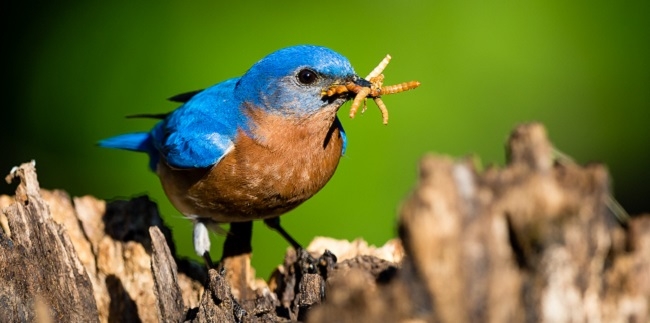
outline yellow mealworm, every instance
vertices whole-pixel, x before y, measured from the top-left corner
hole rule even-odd
[[[353,82],[348,82],[347,84],[346,82],[346,87],[349,92],[357,93],[361,93],[360,92],[363,88],[362,86],[358,85]]]
[[[371,91],[371,89],[369,88],[363,87],[357,94],[355,97],[350,110],[350,114],[349,114],[351,118],[354,118],[358,110],[361,103],[368,95]]]
[[[383,74],[379,74],[379,75],[372,77],[367,81],[370,81],[373,86],[379,85],[384,83],[383,82],[383,81],[385,77]]]
[[[377,97],[378,98],[374,98],[374,100],[375,102],[382,114],[383,124],[386,125],[388,124],[388,117],[389,117],[387,108],[383,101],[382,102],[381,98]]]
[[[388,124],[389,114],[386,106],[380,97],[386,95],[398,93],[414,89],[420,86],[420,82],[416,81],[406,82],[387,86],[383,86],[384,76],[382,73],[390,61],[392,56],[387,55],[379,64],[365,79],[370,82],[370,87],[363,87],[351,81],[341,85],[332,85],[327,90],[323,90],[322,95],[327,96],[332,96],[347,93],[355,93],[349,114],[351,118],[355,117],[362,103],[361,113],[365,112],[367,108],[367,98],[373,98],[382,115],[383,124]]]
[[[335,85],[322,92],[323,97],[324,96],[331,96],[348,92],[359,93],[363,87],[352,82],[349,82],[344,85]]]
[[[363,106],[361,110],[361,114],[364,114],[366,112],[367,108],[367,96],[365,99],[364,97]]]
[[[382,85],[383,87],[384,75],[382,74],[379,75],[370,79],[372,92],[374,93],[376,92],[380,92]],[[375,96],[377,95],[372,95],[371,93],[371,96]]]
[[[380,92],[382,95],[393,94],[402,92],[417,88],[419,85],[420,87],[420,82],[416,81],[412,81],[410,82],[406,82],[394,85],[386,86],[381,87],[381,92]]]
[[[348,87],[347,89],[346,85],[338,85],[336,86],[331,87],[326,91],[326,95],[328,96],[332,96],[336,94],[340,94],[344,93],[348,91]]]
[[[371,71],[365,79],[370,81],[370,79],[379,76],[383,71],[386,67],[390,61],[392,57],[391,56],[387,54],[385,58],[381,61],[377,67]]]

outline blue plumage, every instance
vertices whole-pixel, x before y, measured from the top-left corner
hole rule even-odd
[[[140,132],[136,133],[132,133],[120,135],[102,140],[98,143],[101,147],[123,149],[127,150],[145,152],[153,152],[152,148],[153,148],[151,141],[150,133],[144,132]]]
[[[325,101],[313,99],[321,97],[322,88],[316,87],[306,87],[300,84],[293,84],[295,79],[295,73],[305,66],[315,69],[318,74],[322,76],[322,80],[333,79],[341,79],[354,75],[354,71],[348,60],[341,55],[327,48],[316,46],[295,46],[276,51],[260,60],[248,70],[238,83],[235,92],[236,98],[241,101],[247,101],[272,112],[280,112],[287,115],[304,114],[313,113],[325,105]]]
[[[138,132],[136,133],[131,133],[120,135],[102,140],[98,142],[99,147],[112,148],[143,152],[147,153],[150,158],[149,166],[154,172],[159,161],[160,155],[154,145],[152,140],[151,133],[145,132]]]
[[[99,146],[145,152],[150,156],[150,166],[159,176],[165,192],[175,207],[185,215],[195,219],[195,249],[201,256],[209,250],[209,239],[205,236],[203,222],[236,222],[276,218],[309,198],[324,186],[333,174],[347,145],[346,135],[335,112],[350,98],[347,94],[324,98],[323,92],[332,86],[362,79],[357,76],[348,60],[340,54],[323,47],[304,45],[278,50],[257,62],[241,77],[227,80],[201,91],[192,92],[174,97],[173,101],[185,103],[168,115],[149,115],[153,117],[163,118],[150,131],[121,135],[100,141]]]
[[[233,140],[238,128],[246,128],[244,117],[233,97],[234,87],[239,78],[235,78],[220,83],[206,89],[193,96],[189,101],[174,111],[161,121],[148,133],[134,133],[116,136],[100,141],[99,145],[103,147],[123,149],[148,153],[151,159],[150,167],[155,171],[160,154],[169,165],[178,168],[201,168],[208,167],[218,162],[233,145]]]
[[[246,131],[249,127],[241,109],[242,103],[247,102],[273,111],[291,115],[296,114],[312,113],[324,105],[324,101],[309,100],[316,95],[315,91],[303,92],[295,91],[294,87],[287,88],[280,86],[286,76],[301,66],[318,66],[318,72],[325,76],[343,78],[354,74],[354,70],[345,57],[327,48],[316,46],[303,45],[286,48],[272,53],[251,67],[243,77],[229,79],[206,89],[195,95],[152,129],[150,133],[151,139],[143,133],[127,134],[105,139],[98,143],[102,147],[122,149],[145,152],[150,155],[152,170],[158,161],[158,154],[161,154],[169,165],[178,168],[199,168],[208,167],[217,163],[232,146],[238,127]],[[347,140],[343,133],[345,151]],[[307,50],[312,55],[304,55]],[[295,92],[284,93],[288,90]]]
[[[194,96],[186,103],[172,113],[164,120],[156,125],[151,133],[155,147],[162,154],[169,165],[178,168],[199,168],[208,167],[216,163],[232,148],[234,139],[238,129],[247,129],[246,119],[233,96],[234,87],[239,78],[234,78],[210,87]]]

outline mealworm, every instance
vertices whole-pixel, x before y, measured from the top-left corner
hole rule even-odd
[[[386,125],[388,124],[388,117],[389,117],[387,108],[382,99],[378,97],[374,98],[373,98],[377,106],[381,112],[383,121],[383,124]]]
[[[387,55],[370,73],[365,79],[371,83],[371,87],[363,87],[351,81],[341,85],[336,85],[330,86],[327,90],[323,90],[322,95],[331,97],[332,96],[350,92],[355,94],[350,110],[349,114],[351,118],[355,117],[363,101],[363,106],[361,113],[365,112],[367,108],[367,97],[373,98],[382,115],[383,123],[387,125],[389,116],[387,108],[385,104],[380,97],[386,95],[398,93],[414,89],[420,86],[420,82],[416,81],[406,82],[387,86],[383,86],[384,76],[382,73],[391,59],[391,55]]]
[[[380,93],[383,95],[393,94],[402,92],[417,88],[419,85],[420,87],[420,82],[416,81],[409,81],[411,82],[406,82],[398,84],[387,86],[385,86],[381,87]]]
[[[349,114],[351,118],[354,118],[362,101],[362,100],[367,99],[366,98],[371,91],[371,89],[366,87],[362,87],[355,97],[350,110],[350,114]]]
[[[365,79],[369,81],[371,80],[369,79],[376,77],[380,75],[386,67],[392,58],[388,53],[385,58],[379,63],[379,65],[372,70]]]
[[[330,97],[334,95],[341,94],[348,92],[359,93],[359,92],[362,88],[361,86],[356,84],[352,82],[349,82],[343,85],[336,85],[332,86],[328,89],[327,90],[322,92],[322,95]]]
[[[372,92],[371,92],[370,96],[376,96],[380,95],[381,89],[382,85],[383,87],[384,75],[382,74],[379,75],[370,79]]]
[[[363,88],[362,86],[358,85],[353,82],[348,82],[346,85],[347,90],[350,92],[356,93],[360,93],[360,92]]]
[[[337,94],[341,94],[347,92],[348,90],[347,86],[345,85],[337,85],[329,88],[325,93],[326,96],[330,97]]]

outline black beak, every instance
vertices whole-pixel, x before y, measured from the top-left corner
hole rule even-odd
[[[365,79],[360,77],[357,75],[353,75],[351,81],[357,85],[361,86],[362,87],[371,87],[372,85],[372,83]]]

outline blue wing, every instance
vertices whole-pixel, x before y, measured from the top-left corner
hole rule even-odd
[[[233,141],[237,133],[238,128],[246,128],[245,116],[241,112],[239,102],[234,98],[233,91],[238,78],[234,78],[220,83],[198,93],[160,122],[148,133],[135,133],[109,138],[100,142],[100,146],[147,152],[151,158],[150,165],[154,169],[161,155],[170,166],[177,168],[202,168],[214,165],[234,146]]]
[[[199,168],[208,167],[218,162],[233,146],[233,141],[239,128],[244,128],[246,125],[244,116],[241,111],[239,102],[234,98],[233,91],[238,78],[222,82],[195,95],[185,104],[173,112],[169,117],[158,124],[152,130],[151,134],[155,148],[160,152],[170,166],[178,168]]]

